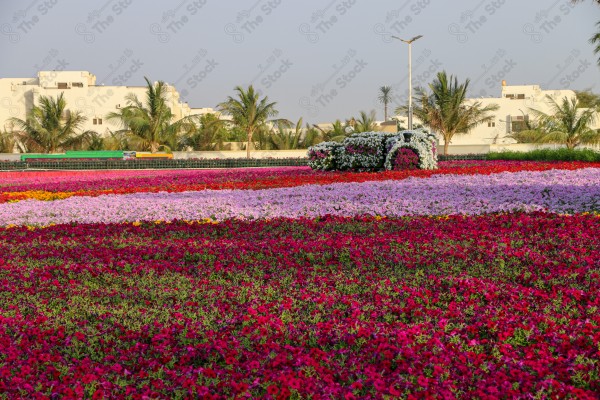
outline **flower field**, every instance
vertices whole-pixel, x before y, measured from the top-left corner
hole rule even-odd
[[[250,169],[235,171],[136,171],[0,173],[0,398],[317,398],[599,398],[600,387],[600,165],[585,163],[491,162],[440,162],[440,169],[365,173],[312,172],[309,168]]]

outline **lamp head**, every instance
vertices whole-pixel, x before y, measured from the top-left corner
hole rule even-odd
[[[423,35],[419,35],[407,40],[403,39],[396,36],[390,36],[393,38],[399,40],[408,44],[410,44],[416,40],[422,37],[423,37]]]

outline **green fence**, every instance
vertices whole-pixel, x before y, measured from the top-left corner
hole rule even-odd
[[[457,155],[438,155],[438,161],[446,161],[467,160],[487,160],[488,158],[487,154],[461,154]]]
[[[103,159],[68,158],[43,158],[27,157],[22,161],[6,161],[0,162],[0,171],[35,170],[97,170],[120,169],[184,169],[188,168],[195,169],[237,168],[252,167],[307,166],[308,158],[279,158],[257,159],[234,158],[224,159],[140,159],[124,160],[107,158]],[[439,155],[437,160],[442,161],[467,160],[487,160],[487,154],[466,154],[464,155]]]
[[[106,159],[44,159],[31,157],[27,158],[23,161],[11,162],[0,162],[0,170],[8,171],[13,170],[95,170],[118,169],[170,169],[203,168],[207,169],[222,168],[263,167],[292,166],[306,166],[308,160],[304,158],[256,159],[139,159],[126,160]]]

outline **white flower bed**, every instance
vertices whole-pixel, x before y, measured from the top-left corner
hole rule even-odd
[[[419,158],[419,169],[437,169],[437,149],[435,143],[435,137],[431,134],[420,131],[403,131],[402,134],[407,132],[407,135],[395,138],[387,154],[385,162],[385,168],[389,170],[394,168],[393,162],[399,149],[404,148],[408,148],[416,152]]]
[[[332,142],[324,142],[308,148],[309,165],[312,169],[321,170],[343,170],[374,171],[394,168],[393,161],[398,150],[403,147],[413,149],[419,157],[419,169],[437,169],[437,151],[435,143],[435,135],[418,130],[395,133],[379,132],[365,132],[355,134],[345,139],[342,143]]]

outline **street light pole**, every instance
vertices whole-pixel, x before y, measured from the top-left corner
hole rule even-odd
[[[405,40],[395,36],[392,36],[392,38],[396,39],[408,44],[408,62],[409,78],[408,76],[409,84],[408,111],[408,129],[412,130],[413,126],[412,119],[413,115],[412,102],[412,63],[411,59],[412,43],[424,35],[419,35],[407,40]]]

